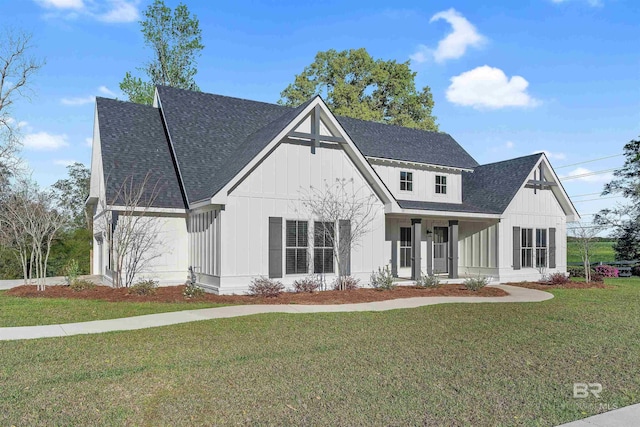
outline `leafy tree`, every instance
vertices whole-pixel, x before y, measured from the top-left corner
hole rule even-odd
[[[595,217],[594,222],[614,228],[614,236],[619,239],[614,247],[617,260],[632,260],[637,258],[640,253],[640,138],[627,143],[623,148],[625,159],[623,167],[615,171],[613,180],[605,186],[602,195],[617,194],[622,195],[630,201],[626,204],[620,204],[614,208],[601,210]]]
[[[204,47],[201,42],[201,31],[197,17],[190,14],[187,6],[181,3],[173,11],[165,5],[163,0],[155,0],[144,12],[145,20],[140,22],[146,45],[151,48],[155,58],[144,67],[137,69],[148,76],[148,81],[127,72],[123,80],[120,84],[120,88],[128,97],[130,101],[149,105],[153,103],[155,85],[163,85],[186,89],[200,91],[193,78],[197,74],[196,59]]]
[[[61,206],[70,219],[70,224],[76,228],[85,228],[88,224],[88,220],[85,207],[85,202],[89,194],[90,180],[90,170],[82,164],[77,162],[67,167],[69,176],[67,179],[62,179],[53,184],[53,188],[56,192],[60,201]]]
[[[434,104],[430,88],[426,86],[418,92],[415,85],[415,73],[409,67],[409,62],[399,63],[393,60],[386,61],[372,58],[364,48],[347,50],[339,52],[333,49],[323,52],[318,52],[313,63],[306,67],[301,74],[295,76],[295,81],[281,92],[280,104],[296,107],[316,95],[322,95],[329,106],[335,114],[349,117],[426,130],[437,131],[438,126],[432,112]]]

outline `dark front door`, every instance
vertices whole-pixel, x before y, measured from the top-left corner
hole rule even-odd
[[[434,227],[433,246],[434,262],[433,266],[434,274],[448,273],[448,240],[449,242],[448,233],[448,227]]]

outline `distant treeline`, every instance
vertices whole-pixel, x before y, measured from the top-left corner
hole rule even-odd
[[[594,237],[591,241],[598,242],[615,242],[616,240],[615,238],[611,237]],[[571,236],[567,236],[567,242],[574,242],[579,240],[578,238]]]

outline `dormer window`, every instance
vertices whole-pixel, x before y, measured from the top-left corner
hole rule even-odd
[[[400,174],[400,190],[403,191],[413,191],[413,176],[412,172],[401,171]]]
[[[438,194],[447,194],[447,176],[437,175],[435,177],[435,193]]]

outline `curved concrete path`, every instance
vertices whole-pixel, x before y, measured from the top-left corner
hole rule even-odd
[[[91,334],[115,331],[125,331],[172,325],[196,321],[243,316],[265,313],[310,313],[335,312],[381,311],[410,308],[446,303],[495,303],[518,302],[540,302],[553,298],[552,294],[542,291],[505,285],[491,285],[507,291],[509,296],[497,297],[419,297],[389,300],[365,303],[326,305],[243,305],[201,309],[162,313],[115,319],[53,325],[13,327],[0,328],[0,341],[57,337],[85,334]]]

